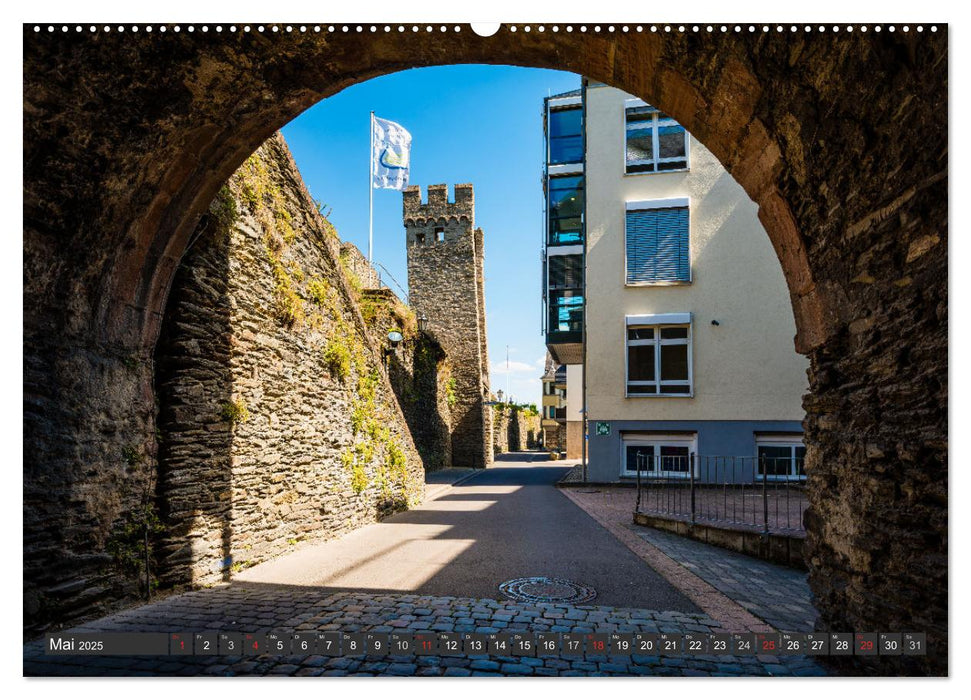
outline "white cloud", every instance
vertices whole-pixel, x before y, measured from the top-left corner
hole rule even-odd
[[[523,362],[514,360],[510,360],[508,364],[508,374],[512,376],[526,374],[536,374],[536,366]],[[490,371],[494,375],[500,375],[505,376],[507,373],[507,364],[505,360],[500,360],[502,361],[494,362]]]
[[[542,395],[542,389],[540,379],[522,378],[512,378],[509,383],[509,392],[513,401],[517,403],[533,403],[540,406]],[[506,394],[505,379],[498,383],[493,383],[493,392],[500,388]],[[504,396],[507,401],[510,397]]]

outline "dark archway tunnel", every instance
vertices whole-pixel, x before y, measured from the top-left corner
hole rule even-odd
[[[169,288],[190,236],[222,184],[266,138],[306,108],[352,84],[404,68],[453,63],[510,64],[572,71],[613,85],[661,107],[705,143],[754,200],[785,272],[798,331],[795,348],[811,357],[810,394],[805,398],[810,504],[807,522],[810,579],[824,629],[926,631],[934,654],[927,661],[938,673],[947,666],[947,32],[861,34],[624,32],[579,33],[501,30],[491,38],[478,37],[465,25],[460,32],[289,32],[37,33],[24,26],[24,547],[25,627],[37,631],[112,605],[114,594],[102,576],[106,534],[125,510],[145,470],[126,469],[119,456],[130,445],[151,464],[155,457],[152,357]]]

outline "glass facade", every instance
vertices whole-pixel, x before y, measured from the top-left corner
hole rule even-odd
[[[548,283],[549,289],[568,289],[583,290],[583,259],[581,255],[551,255],[549,259],[549,272]]]
[[[581,290],[549,290],[548,303],[549,316],[547,329],[547,333],[562,332],[581,332],[583,319],[583,294]]]
[[[556,255],[556,248],[582,245],[584,241],[583,207],[584,203],[584,179],[582,171],[584,158],[584,116],[579,92],[575,91],[550,98],[546,101],[546,154],[544,186],[546,198],[545,247],[543,274],[546,334],[547,343],[555,358],[562,352],[575,353],[582,338],[584,298],[583,255],[571,250],[568,255]]]
[[[548,183],[548,245],[572,245],[581,243],[583,239],[582,219],[583,203],[583,175],[563,175],[550,177]]]
[[[580,163],[583,159],[582,120],[582,111],[580,107],[552,110],[549,116],[549,164],[554,165],[559,164]]]

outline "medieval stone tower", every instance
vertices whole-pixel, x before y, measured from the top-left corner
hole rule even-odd
[[[450,360],[455,400],[452,410],[452,461],[455,466],[486,467],[492,460],[492,410],[485,403],[489,385],[485,314],[483,264],[483,231],[475,228],[473,186],[469,184],[454,185],[454,202],[448,202],[448,185],[429,185],[427,203],[422,203],[420,186],[408,186],[403,193],[403,217],[406,230],[409,300],[416,313],[427,317],[429,332],[438,340]]]

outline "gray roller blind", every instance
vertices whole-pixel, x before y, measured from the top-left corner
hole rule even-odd
[[[626,230],[626,252],[627,262],[626,279],[628,284],[651,282],[663,282],[690,281],[689,238],[688,207],[635,210],[627,211]]]

